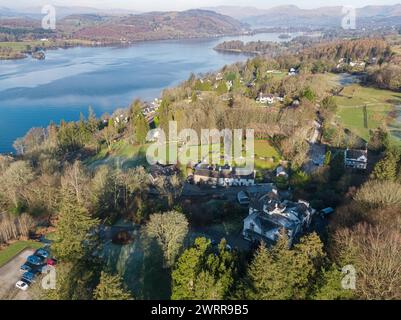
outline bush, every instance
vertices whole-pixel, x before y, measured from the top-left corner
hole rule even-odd
[[[401,184],[391,181],[387,181],[371,180],[363,185],[357,193],[354,198],[358,202],[369,207],[381,207],[394,206],[401,207]]]

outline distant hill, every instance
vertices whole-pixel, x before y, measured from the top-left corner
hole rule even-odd
[[[201,8],[201,9],[213,11],[217,13],[229,16],[240,20],[249,17],[257,16],[265,13],[268,10],[262,10],[255,7],[249,7],[229,6],[219,6],[215,7],[207,7]]]
[[[110,41],[115,40],[138,41],[145,40],[177,39],[182,38],[205,37],[236,34],[241,33],[247,30],[247,26],[231,17],[219,14],[212,11],[202,10],[190,10],[181,12],[155,12],[140,14],[117,16],[88,14],[67,16],[58,22],[58,28],[60,32],[67,33],[75,38]]]
[[[111,9],[107,10],[88,7],[83,7],[75,6],[69,7],[59,6],[55,6],[58,18],[61,19],[69,15],[84,14],[122,15],[140,13],[132,10],[115,9]],[[18,9],[13,9],[5,7],[0,7],[0,17],[10,17],[19,18],[24,17],[36,19],[41,19],[44,15],[41,13],[42,7],[38,6],[33,7],[29,7]]]
[[[269,9],[258,9],[250,7],[222,7],[208,8],[222,14],[229,15],[249,24],[256,27],[307,27],[311,26],[328,27],[340,26],[343,15],[341,6],[324,7],[313,9],[302,9],[294,5],[288,5],[286,6],[280,6]],[[367,6],[356,10],[357,23],[364,25],[371,25],[387,23],[392,24],[397,23],[401,24],[401,4],[389,5]]]

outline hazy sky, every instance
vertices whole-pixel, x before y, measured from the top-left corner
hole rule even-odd
[[[81,6],[101,8],[121,8],[142,11],[165,10],[179,10],[209,6],[228,5],[253,6],[260,8],[268,8],[280,5],[293,4],[303,8],[310,8],[324,6],[332,6],[351,5],[357,7],[361,7],[367,5],[375,5],[396,4],[401,2],[400,0],[394,1],[390,0],[304,0],[218,0],[0,0],[0,6],[11,7],[29,7],[47,4],[67,6]]]

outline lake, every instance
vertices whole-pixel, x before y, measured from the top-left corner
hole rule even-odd
[[[45,60],[36,60],[29,58],[22,60],[0,61],[0,153],[14,151],[12,145],[16,138],[23,136],[32,127],[45,127],[51,122],[59,123],[63,119],[67,121],[78,120],[81,112],[87,115],[88,107],[92,106],[98,116],[106,112],[112,113],[117,107],[126,107],[136,98],[151,100],[159,96],[164,88],[174,86],[187,79],[192,72],[196,74],[217,70],[225,65],[248,59],[248,55],[220,53],[212,50],[218,43],[228,40],[258,41],[281,41],[278,34],[259,34],[255,35],[207,39],[147,42],[138,43],[131,47],[121,48],[81,48],[63,49],[47,51]]]

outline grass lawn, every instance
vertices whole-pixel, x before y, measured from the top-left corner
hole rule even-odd
[[[278,164],[280,160],[281,159],[279,154],[275,148],[266,140],[256,140],[255,143],[255,168],[258,169],[263,170],[267,170],[275,168]]]
[[[269,73],[266,75],[271,76],[272,76],[273,79],[277,80],[281,80],[285,78],[287,75],[288,77],[288,71],[279,71],[281,72]]]
[[[84,162],[88,167],[93,169],[101,165],[109,165],[114,166],[119,162],[124,169],[139,166],[147,167],[146,152],[150,144],[142,145],[133,145],[124,140],[120,140],[114,144],[110,151],[105,147],[94,156]],[[255,140],[255,168],[261,170],[266,170],[275,168],[280,160],[280,156],[275,148],[266,140]],[[222,145],[212,144],[208,146],[195,145],[184,148],[181,152],[187,152],[187,156],[191,153],[197,154],[199,160],[203,160],[202,155],[208,155],[210,163],[215,155],[220,159],[220,165],[224,165],[224,159],[220,158],[220,155],[224,154],[224,149]],[[169,151],[167,145],[167,157],[169,157]],[[243,147],[243,156],[245,157],[246,153]],[[185,165],[183,165],[181,169],[185,172]],[[242,167],[245,163],[237,165]],[[217,151],[221,153],[212,154]],[[248,159],[248,164],[252,159]]]
[[[114,144],[110,151],[106,146],[102,149],[94,156],[84,162],[87,166],[93,169],[101,165],[108,165],[115,166],[119,161],[123,168],[130,168],[142,165],[146,167],[146,151],[147,145],[133,145],[124,140],[120,140]]]
[[[277,166],[280,159],[280,156],[275,148],[266,140],[255,140],[254,143],[255,159],[254,157],[255,163],[255,169],[271,169]],[[206,146],[191,146],[187,149],[198,148],[199,156],[201,153],[201,149],[206,155],[209,149],[209,161],[213,160],[212,159],[212,146],[217,150],[218,148],[223,155],[224,151],[223,146],[217,147],[217,149],[215,145],[210,145],[208,150]],[[224,165],[224,159],[220,160],[220,165]],[[242,155],[245,157],[246,153],[243,147],[243,151]],[[251,159],[248,159],[248,163]]]
[[[16,242],[11,244],[2,250],[0,252],[0,268],[21,252],[26,249],[29,248],[37,249],[43,246],[41,243],[32,241],[18,241]]]
[[[382,90],[373,88],[363,87],[357,84],[354,84],[347,87],[342,91],[341,96],[335,97],[338,107],[337,115],[342,125],[350,130],[365,140],[369,140],[369,129],[375,129],[382,125],[388,125],[391,120],[389,117],[389,113],[394,110],[394,106],[401,104],[401,94],[387,90]],[[366,116],[364,108],[366,105]]]

